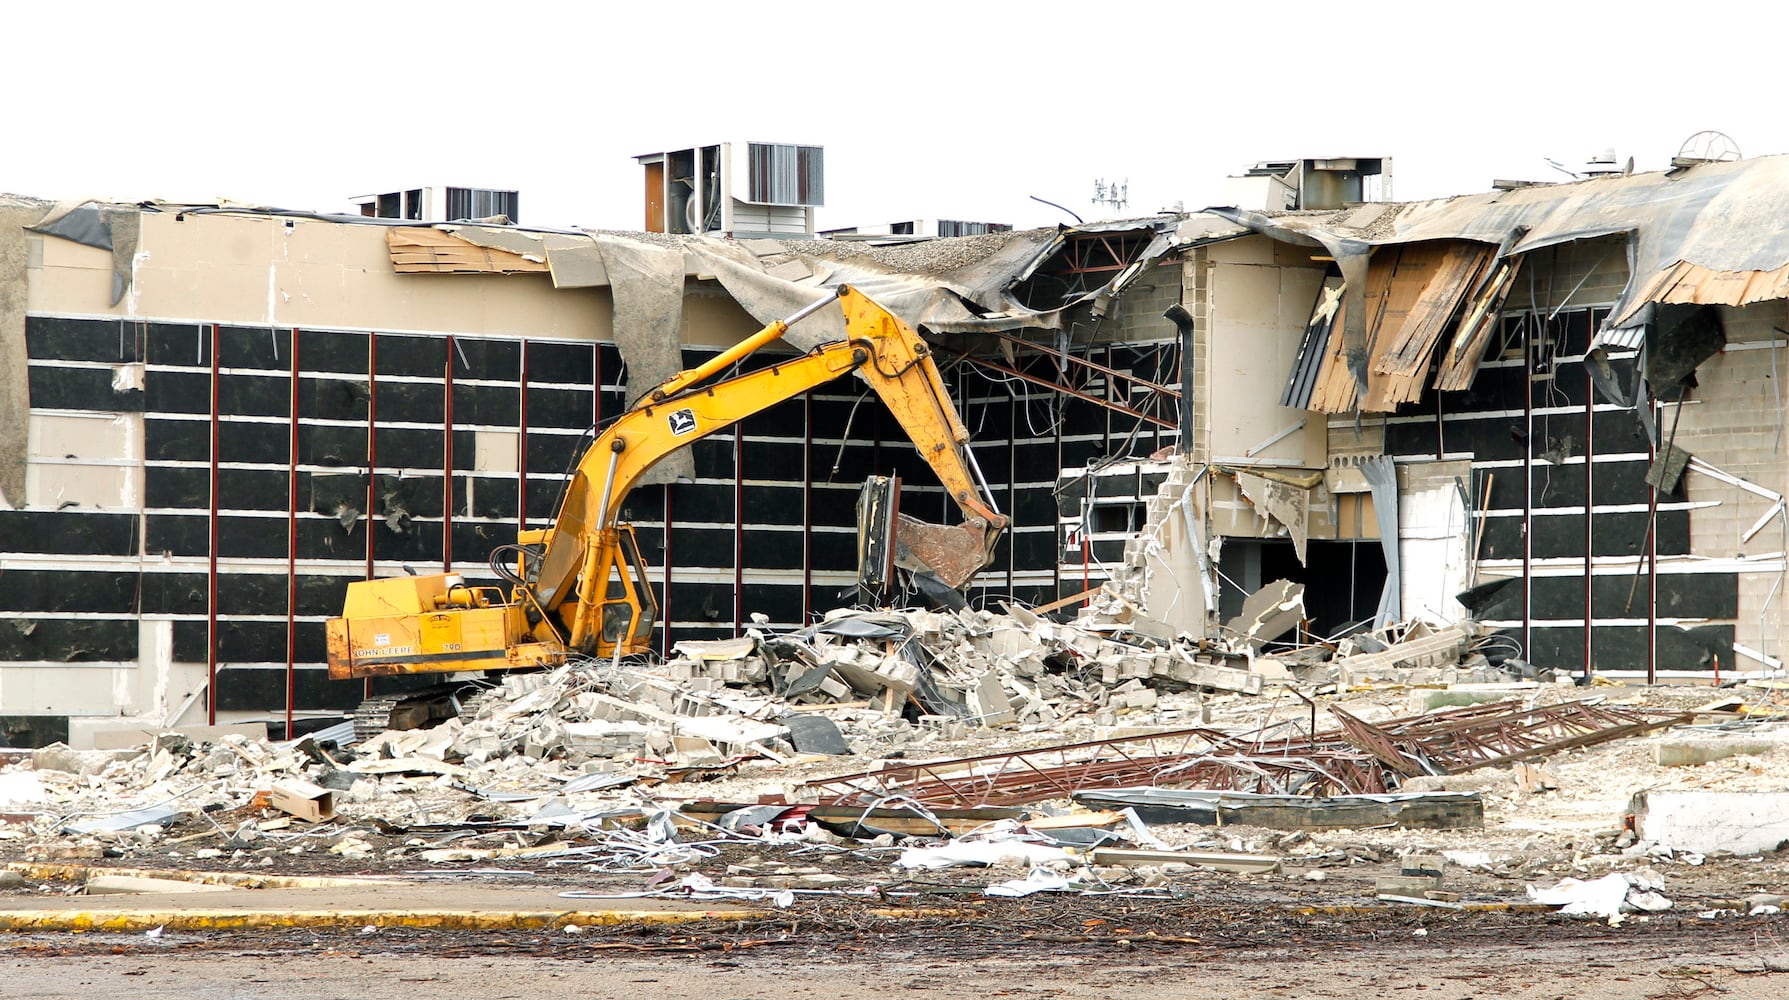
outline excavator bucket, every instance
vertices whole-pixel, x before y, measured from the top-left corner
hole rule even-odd
[[[991,545],[998,533],[976,520],[953,526],[929,523],[898,511],[900,480],[894,477],[869,477],[861,491],[858,504],[859,560],[859,587],[868,594],[885,594],[891,585],[894,567],[913,573],[929,572],[955,591],[964,589],[991,560]]]
[[[929,523],[901,513],[896,519],[895,544],[895,564],[910,571],[928,570],[956,590],[963,590],[992,559],[988,550],[989,532],[986,526],[967,523],[951,526]]]

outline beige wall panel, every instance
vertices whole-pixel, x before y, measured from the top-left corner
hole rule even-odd
[[[103,271],[110,275],[113,256],[110,251],[88,246],[63,238],[33,234],[28,238],[39,244],[34,253],[37,262],[47,268],[66,268]]]
[[[0,670],[0,713],[32,714],[45,712],[75,715],[116,715],[133,710],[128,693],[130,675],[136,671],[90,667],[10,667]],[[120,687],[124,687],[125,697],[120,699]]]
[[[480,334],[501,336],[612,340],[612,305],[608,288],[554,289],[547,275],[400,275],[393,272],[382,226],[220,215],[152,213],[142,215],[142,237],[132,294],[116,307],[111,306],[111,254],[60,239],[44,239],[35,254],[43,263],[31,275],[29,310],[40,313],[129,316],[158,321],[204,321],[230,324]],[[682,324],[686,343],[717,347],[731,345],[761,327],[713,282],[689,283]]]
[[[111,253],[63,239],[32,234],[29,238],[30,256],[27,293],[27,311],[32,312],[68,312],[91,315],[124,314],[125,300],[115,307],[111,303]]]
[[[686,280],[681,323],[683,340],[687,346],[729,347],[763,328],[716,283],[690,281]]]
[[[33,462],[27,468],[25,501],[27,506],[40,509],[58,509],[69,506],[111,510],[134,510],[140,507],[134,469],[120,466],[91,466]]]
[[[1266,266],[1223,259],[1232,246],[1246,251],[1245,240],[1213,247],[1209,300],[1211,340],[1207,356],[1210,370],[1207,442],[1214,461],[1235,461],[1247,457],[1279,465],[1321,468],[1327,463],[1325,416],[1282,406],[1278,402],[1323,275],[1321,268]],[[1304,427],[1251,456],[1247,452],[1302,420]]]
[[[475,432],[475,472],[514,473],[518,471],[519,444],[519,433],[511,431],[480,430]]]
[[[141,418],[128,415],[90,415],[38,413],[32,415],[28,436],[29,455],[33,458],[72,458],[84,460],[140,459]]]

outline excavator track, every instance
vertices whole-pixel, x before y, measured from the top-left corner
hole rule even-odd
[[[356,742],[363,742],[376,736],[390,728],[389,724],[391,711],[408,696],[385,696],[364,699],[354,712],[353,721],[354,738]]]
[[[406,729],[419,728],[457,716],[471,716],[476,714],[478,706],[494,697],[498,688],[482,688],[466,683],[438,685],[427,689],[394,695],[373,697],[363,700],[353,714],[355,742],[364,742],[389,729]]]

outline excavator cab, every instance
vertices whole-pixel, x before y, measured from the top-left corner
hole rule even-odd
[[[646,575],[646,563],[641,557],[634,528],[631,524],[622,523],[616,526],[617,544],[611,548],[612,556],[609,566],[604,568],[608,578],[600,613],[600,653],[611,656],[618,645],[622,655],[632,655],[648,651],[659,608],[652,586]]]

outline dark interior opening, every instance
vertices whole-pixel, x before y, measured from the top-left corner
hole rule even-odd
[[[1307,563],[1301,566],[1291,541],[1279,539],[1262,540],[1226,538],[1221,550],[1219,568],[1223,575],[1220,594],[1220,614],[1226,620],[1240,613],[1244,599],[1262,586],[1281,578],[1306,584],[1304,601],[1312,632],[1319,636],[1332,636],[1352,623],[1373,617],[1387,576],[1383,552],[1378,540],[1344,541],[1310,541],[1307,545]]]

